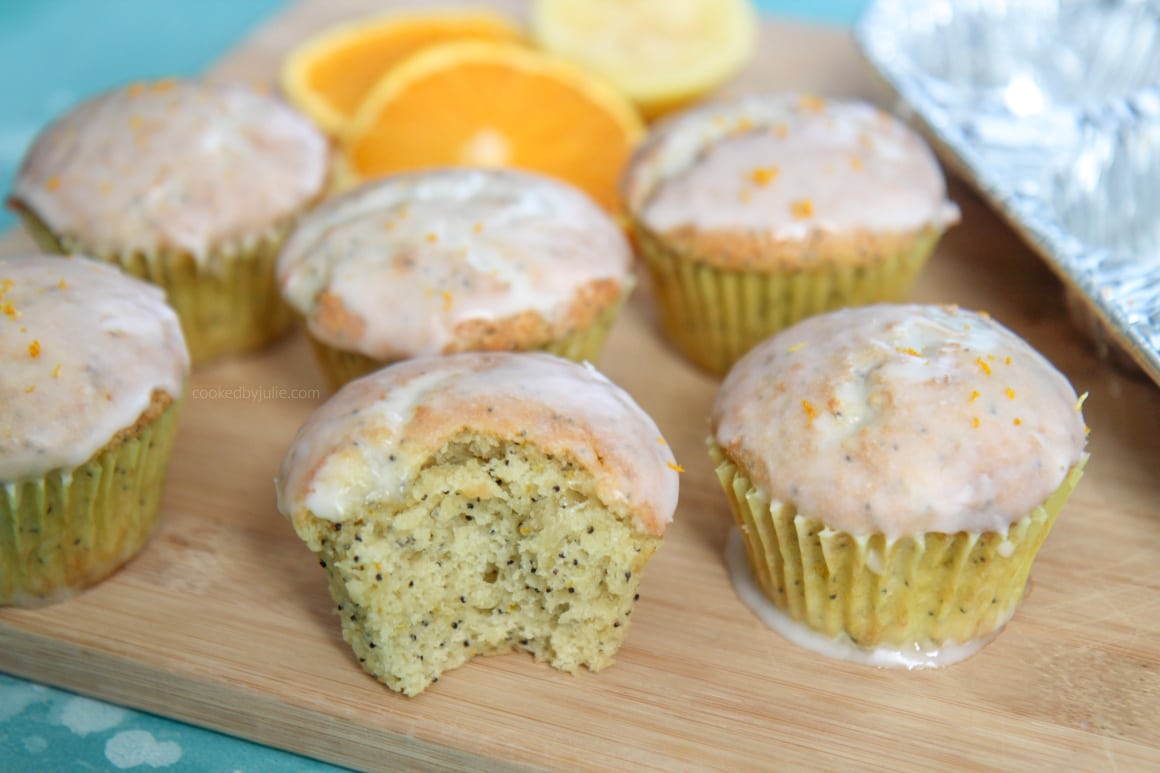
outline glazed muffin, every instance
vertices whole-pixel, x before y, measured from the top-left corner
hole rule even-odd
[[[393,690],[415,696],[445,672],[477,656],[524,651],[566,672],[607,667],[624,639],[644,566],[658,547],[676,506],[678,466],[654,423],[627,394],[591,368],[549,354],[495,352],[412,358],[346,384],[305,423],[286,455],[277,483],[279,506],[326,571],[345,637],[364,668]]]
[[[755,343],[807,316],[836,308],[904,299],[944,230],[959,219],[957,207],[946,199],[945,182],[934,156],[916,134],[886,113],[863,103],[831,101],[809,96],[779,94],[751,96],[692,110],[658,127],[634,157],[624,178],[624,197],[640,253],[652,279],[664,334],[695,364],[719,375]]]
[[[291,306],[303,317],[320,364],[333,387],[390,363],[414,356],[476,350],[543,350],[576,360],[596,360],[616,316],[633,283],[631,250],[620,228],[584,194],[563,182],[517,171],[448,169],[390,177],[372,182],[324,204],[303,220],[278,258],[279,287]]]
[[[868,663],[914,667],[950,663],[974,653],[1010,619],[1020,602],[1034,558],[1083,471],[1086,430],[1076,395],[1066,378],[1023,340],[984,315],[946,306],[882,305],[836,311],[808,319],[759,344],[737,363],[723,382],[712,409],[710,449],[740,531],[744,552],[735,547],[742,590],[749,577],[743,554],[766,604],[762,615],[789,638],[813,648]]]
[[[273,269],[278,247],[297,216],[323,193],[329,165],[325,138],[305,119],[275,99],[239,85],[168,81],[127,86],[92,98],[60,117],[34,141],[17,175],[9,203],[45,250],[85,254],[109,261],[164,288],[178,314],[195,362],[257,348],[287,330],[293,319],[274,286]]]
[[[190,361],[176,316],[157,288],[94,260],[41,255],[0,259],[0,455],[0,605],[34,606],[58,601],[106,578],[141,550],[158,520],[162,489]]]

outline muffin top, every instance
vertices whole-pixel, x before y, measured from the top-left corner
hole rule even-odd
[[[889,114],[865,103],[832,101],[805,95],[754,95],[693,110],[661,125],[641,148],[626,177],[626,198],[631,208],[651,230],[661,233],[686,228],[704,232],[760,232],[772,241],[800,241],[817,232],[882,234],[909,232],[929,226],[941,228],[958,220],[958,210],[946,197],[945,181],[935,158],[919,136]]]
[[[449,169],[391,177],[362,186],[321,206],[302,221],[278,258],[277,276],[285,298],[305,319],[313,336],[330,345],[385,360],[468,349],[533,349],[575,328],[586,326],[600,311],[620,301],[631,280],[632,251],[618,226],[583,193],[561,182],[521,172]]]
[[[892,538],[929,532],[1002,531],[1045,501],[1084,454],[1086,429],[1076,396],[1067,379],[1027,343],[985,315],[951,307],[912,305],[883,305],[841,310],[809,318],[765,341],[739,360],[722,384],[711,413],[713,438],[770,500],[793,504],[802,516],[816,518],[832,529],[857,534],[883,533]]]
[[[464,433],[489,435],[514,443],[525,443],[591,471],[598,484],[597,495],[608,508],[650,534],[662,535],[677,504],[679,468],[653,420],[626,393],[595,370],[545,353],[466,353],[406,360],[347,384],[314,413],[300,429],[285,458],[276,484],[280,511],[294,520],[314,517],[337,522],[360,517],[369,504],[408,501],[408,482],[443,444]]]
[[[101,262],[83,258],[52,256],[22,256],[0,259],[0,455],[0,482],[12,482],[83,464],[121,430],[132,426],[151,404],[155,389],[177,400],[182,395],[190,361],[176,315],[165,302],[162,291]]]
[[[328,155],[326,140],[312,124],[280,101],[242,86],[165,80],[149,84],[135,84],[94,97],[62,115],[35,140],[14,182],[14,203],[31,211],[56,234],[76,240],[87,250],[99,254],[180,249],[201,258],[221,246],[260,236],[320,195],[326,182]]]

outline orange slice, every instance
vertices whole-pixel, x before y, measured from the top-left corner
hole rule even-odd
[[[344,135],[341,162],[354,181],[402,171],[445,166],[517,167],[542,173],[571,182],[611,211],[618,207],[617,180],[631,152],[643,132],[642,122],[630,102],[602,81],[568,63],[528,49],[508,44],[466,42],[446,44],[425,50],[389,71],[366,98]]]
[[[750,0],[534,0],[531,19],[532,37],[541,48],[573,61],[605,78],[627,95],[648,118],[668,112],[701,97],[736,74],[754,52],[758,27],[757,17]]]
[[[284,61],[281,72],[282,89],[293,104],[316,121],[323,130],[333,135],[339,134],[371,88],[389,68],[426,47],[455,40],[517,41],[521,38],[519,29],[507,17],[485,10],[445,10],[439,11],[421,11],[401,12],[349,22],[326,30],[296,47]]]

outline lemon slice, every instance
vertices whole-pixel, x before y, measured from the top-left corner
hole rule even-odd
[[[532,10],[531,29],[533,39],[541,48],[576,62],[604,77],[628,96],[646,117],[654,117],[697,99],[734,76],[753,54],[758,28],[757,17],[749,0],[536,0]]]

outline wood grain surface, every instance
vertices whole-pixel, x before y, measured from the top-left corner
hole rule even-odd
[[[915,298],[986,309],[1050,358],[1089,398],[1084,409],[1091,428],[1089,471],[1040,554],[1026,601],[1002,635],[973,659],[945,670],[907,673],[833,662],[796,648],[762,625],[734,596],[721,557],[731,520],[703,446],[707,413],[717,382],[686,364],[657,337],[647,286],[634,295],[612,337],[600,367],[652,413],[686,469],[675,524],[645,575],[631,630],[615,666],[599,674],[565,675],[518,655],[477,659],[413,700],[392,693],[361,671],[341,637],[320,568],[275,509],[272,479],[293,432],[320,401],[322,384],[300,334],[250,358],[211,366],[195,374],[167,486],[162,528],[141,556],[113,579],[65,604],[37,610],[0,609],[0,670],[332,761],[366,769],[479,768],[652,769],[906,769],[1103,770],[1160,769],[1160,389],[1095,357],[1064,311],[1061,287],[1045,267],[968,189],[951,185],[964,214],[921,277]],[[731,90],[806,89],[827,95],[884,98],[845,33],[766,22],[759,56]],[[271,81],[283,53],[301,37],[329,22],[389,3],[304,1],[268,23],[216,69],[213,75]],[[31,249],[24,236],[10,233],[0,244],[5,254]]]

